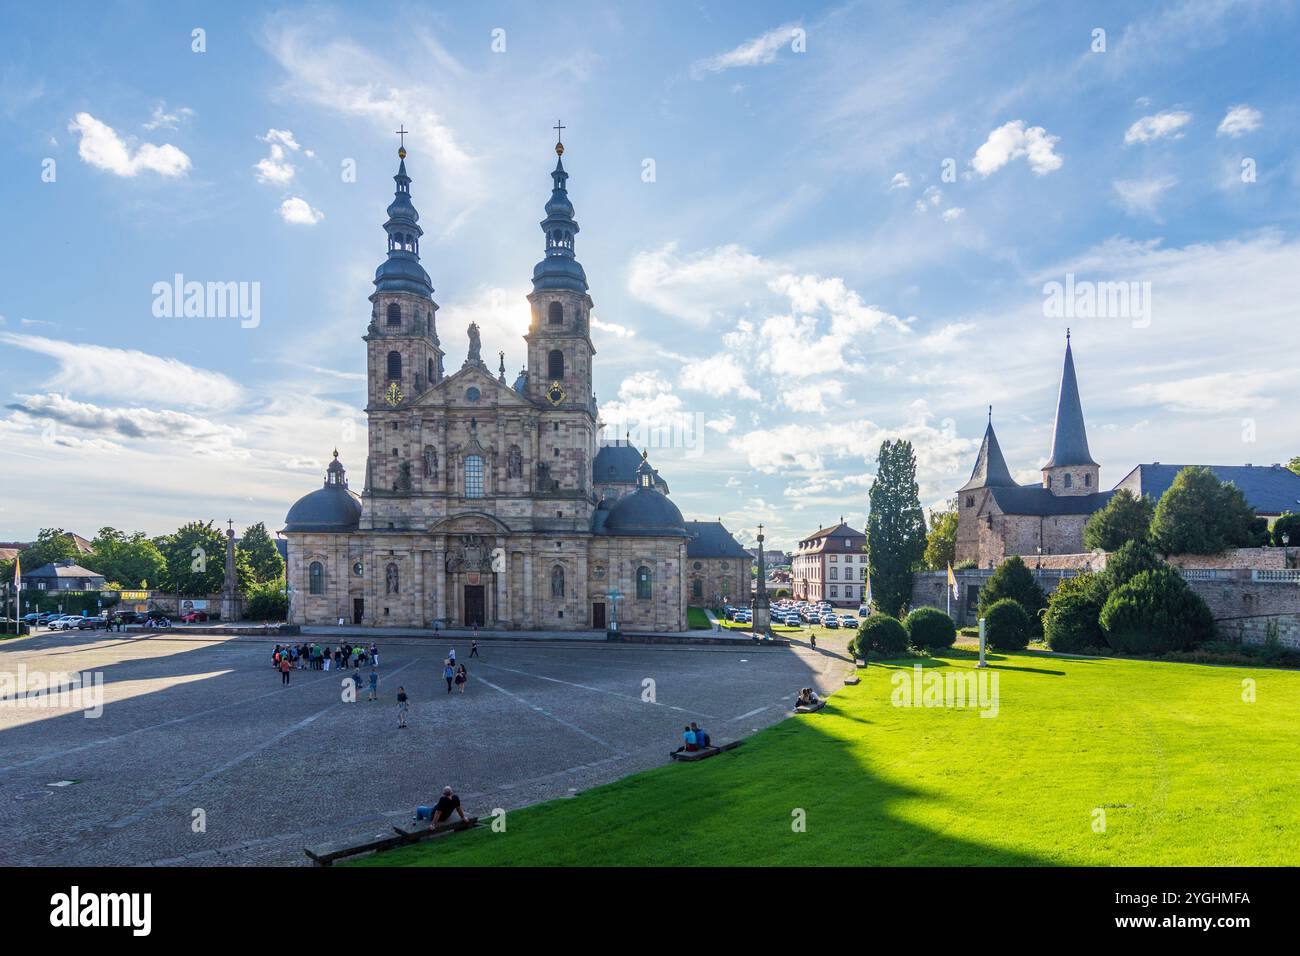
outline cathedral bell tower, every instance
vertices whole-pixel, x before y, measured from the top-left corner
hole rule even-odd
[[[527,297],[531,305],[531,322],[525,339],[528,353],[526,395],[532,400],[558,408],[584,410],[595,417],[592,390],[592,360],[595,350],[590,338],[590,314],[593,306],[583,266],[576,260],[574,239],[579,230],[567,192],[567,173],[562,165],[563,143],[556,140],[557,165],[552,173],[553,191],[545,207],[546,217],[540,224],[545,236],[545,257],[534,267],[533,290]],[[557,124],[557,132],[564,128]]]
[[[370,323],[364,339],[368,347],[368,411],[373,419],[375,412],[399,408],[443,378],[443,356],[436,330],[434,292],[429,276],[419,262],[419,244],[423,229],[418,225],[419,215],[411,201],[410,182],[405,165],[406,149],[399,148],[399,168],[394,178],[396,189],[384,226],[388,239],[387,259],[376,269]]]

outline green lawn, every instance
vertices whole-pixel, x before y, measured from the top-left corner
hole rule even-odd
[[[924,865],[1211,865],[1300,865],[1300,802],[1294,795],[1300,772],[1300,672],[1111,659],[1060,658],[1032,653],[989,657],[999,681],[997,717],[981,718],[978,709],[896,707],[891,705],[892,673],[909,672],[913,662],[870,666],[861,684],[838,691],[822,713],[791,718],[748,739],[739,749],[697,764],[670,764],[569,798],[509,812],[506,833],[484,829],[359,860],[356,865]],[[975,655],[957,649],[925,664],[939,674],[972,672]],[[792,811],[806,811],[806,833],[792,833]],[[1241,700],[1246,677],[1255,680],[1256,702]],[[1106,811],[1105,832],[1093,832],[1096,808]],[[486,818],[490,807],[468,807]]]
[[[703,608],[695,607],[688,607],[688,629],[695,629],[712,630],[713,625],[710,621],[707,613]]]

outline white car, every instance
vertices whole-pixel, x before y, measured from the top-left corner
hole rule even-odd
[[[80,620],[80,615],[65,615],[51,621],[48,626],[53,630],[67,630],[75,627]]]

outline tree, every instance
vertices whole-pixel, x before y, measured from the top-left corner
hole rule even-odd
[[[287,598],[283,584],[272,580],[261,583],[253,583],[245,593],[245,618],[253,620],[282,621],[287,615]]]
[[[1273,523],[1271,543],[1276,547],[1291,546],[1300,546],[1300,514],[1285,512]],[[1284,545],[1283,538],[1284,534],[1288,539]]]
[[[1148,535],[1155,506],[1150,497],[1134,495],[1128,488],[1115,491],[1105,506],[1090,517],[1084,528],[1083,540],[1085,548],[1091,551],[1099,550],[1109,552],[1116,550],[1129,541],[1145,539]]]
[[[42,528],[38,534],[36,541],[29,547],[20,552],[20,557],[24,574],[51,563],[69,559],[80,560],[80,553],[70,535],[61,528]]]
[[[1164,567],[1156,570],[1142,572],[1110,594],[1100,614],[1100,623],[1108,643],[1122,653],[1161,655],[1170,651],[1192,649],[1214,638],[1215,629],[1212,614],[1205,602],[1173,568]]]
[[[948,510],[940,511],[931,510],[929,516],[929,527],[923,559],[926,567],[932,570],[944,570],[955,562],[956,539],[958,518],[957,504],[955,498],[950,502]]]
[[[192,521],[182,526],[172,534],[161,538],[156,542],[165,559],[165,569],[161,584],[165,590],[191,595],[210,594],[220,590],[224,582],[225,536],[209,522]]]
[[[896,616],[910,603],[912,589],[912,575],[923,558],[926,546],[926,532],[924,516],[919,500],[915,457],[911,442],[901,440],[882,442],[877,461],[877,473],[869,493],[869,511],[866,534],[872,604],[877,610]]]
[[[158,583],[163,577],[166,566],[165,558],[156,545],[141,532],[135,532],[129,535],[107,526],[100,529],[92,543],[92,551],[85,557],[85,566],[104,575],[108,582],[126,589],[137,589]]]
[[[1247,547],[1257,538],[1256,515],[1240,490],[1230,483],[1221,482],[1208,467],[1188,466],[1179,472],[1156,506],[1150,529],[1151,540],[1163,554],[1216,554],[1234,547]]]
[[[1144,571],[1157,570],[1166,566],[1151,544],[1145,541],[1133,541],[1126,544],[1107,557],[1105,570],[1092,579],[1097,584],[1092,593],[1098,603],[1103,604],[1109,595],[1119,587],[1125,584]]]
[[[1032,635],[1042,635],[1041,610],[1046,607],[1047,601],[1043,591],[1019,555],[1004,560],[992,574],[980,590],[978,598],[978,612],[981,617],[985,617],[989,608],[1000,600],[1009,598],[1019,603],[1029,617]]]
[[[255,581],[261,583],[282,580],[284,572],[284,563],[275,544],[263,522],[259,522],[246,529],[237,546],[237,551],[247,555],[252,576]]]
[[[1291,459],[1287,467],[1296,474],[1300,474],[1300,456],[1296,456]]]

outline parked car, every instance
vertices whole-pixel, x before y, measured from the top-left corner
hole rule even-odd
[[[77,622],[81,619],[79,615],[61,615],[51,620],[48,625],[51,630],[67,630],[77,626]]]
[[[827,617],[823,618],[821,622],[822,626],[831,629],[838,629],[840,625],[838,619],[832,615],[828,615]]]
[[[39,617],[38,620],[40,624],[48,626],[53,620],[63,616],[60,612],[42,612]]]
[[[192,610],[182,615],[180,619],[182,623],[190,623],[207,622],[207,612]]]
[[[127,625],[136,625],[145,623],[147,616],[143,613],[131,610],[118,611],[114,617],[115,621]]]
[[[76,629],[85,630],[91,630],[107,627],[107,619],[102,616],[85,616],[77,619],[74,625]]]
[[[33,612],[22,616],[22,622],[29,625],[38,623],[41,616],[38,612]]]

